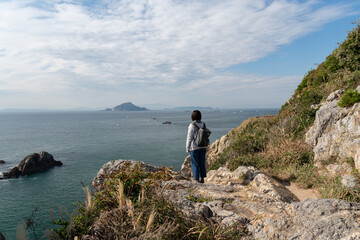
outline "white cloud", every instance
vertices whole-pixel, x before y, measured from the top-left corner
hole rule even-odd
[[[45,91],[63,91],[75,88],[101,91],[116,90],[131,91],[131,87],[138,86],[143,90],[157,88],[164,90],[176,88],[180,90],[198,86],[202,82],[209,82],[220,92],[265,84],[270,78],[251,77],[251,81],[244,81],[242,76],[236,74],[223,76],[223,69],[236,64],[254,61],[272,52],[277,48],[317,29],[326,23],[347,15],[350,6],[342,4],[320,6],[317,1],[255,0],[204,1],[146,0],[103,1],[90,6],[82,5],[80,1],[46,1],[16,0],[0,2],[0,91],[20,91],[39,94]]]

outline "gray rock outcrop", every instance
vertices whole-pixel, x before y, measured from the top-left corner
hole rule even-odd
[[[348,108],[340,108],[337,104],[341,95],[345,91],[341,90],[338,90],[329,95],[329,96],[316,113],[316,118],[314,124],[306,134],[306,142],[313,147],[315,161],[319,161],[333,158],[342,159],[353,158],[355,162],[355,167],[360,170],[360,106],[359,102]]]
[[[38,172],[47,170],[56,166],[61,166],[63,165],[61,161],[56,161],[53,157],[52,155],[47,152],[43,151],[39,152],[41,153],[34,153],[29,155],[22,160],[19,164],[19,165],[13,168],[8,172],[4,172],[3,174],[3,178],[5,179],[12,178],[16,178],[22,176],[29,175]]]
[[[184,214],[192,218],[202,217],[219,223],[225,226],[229,226],[233,224],[240,224],[246,227],[254,239],[291,239],[308,240],[343,239],[351,240],[360,239],[360,204],[334,199],[310,199],[300,202],[298,198],[280,183],[253,167],[246,167],[242,166],[232,172],[223,167],[209,172],[204,184],[181,179],[176,179],[161,182],[162,188],[158,193],[163,195],[167,200],[172,202],[175,207]],[[93,185],[103,176],[110,176],[112,171],[120,171],[123,165],[134,166],[139,163],[147,171],[157,171],[157,168],[142,162],[134,161],[118,160],[106,163],[94,180]]]
[[[334,199],[307,199],[301,203],[295,196],[279,183],[253,167],[240,167],[232,173],[224,168],[209,172],[206,184],[194,183],[187,181],[171,181],[166,183],[165,197],[170,200],[187,215],[192,217],[201,216],[217,221],[226,226],[236,223],[240,223],[246,226],[255,239],[300,239],[304,240],[329,239],[360,239],[360,224],[359,220],[360,204]]]
[[[252,221],[249,229],[257,239],[281,239],[314,240],[319,239],[323,240],[328,239],[354,239],[360,239],[360,224],[359,220],[360,204],[351,203],[343,200],[333,199],[308,199],[302,202],[298,202],[285,205],[277,212],[270,213],[266,216],[257,220]]]
[[[342,176],[341,181],[342,185],[350,189],[355,189],[359,186],[359,182],[358,180],[355,176],[350,174],[345,174],[347,175]]]
[[[156,172],[160,170],[162,168],[155,167],[148,164],[144,162],[133,160],[126,160],[120,159],[118,160],[110,161],[104,164],[97,174],[97,176],[93,179],[92,184],[92,185],[95,190],[99,190],[106,182],[113,173],[121,171],[122,168],[127,167],[134,167],[139,164],[143,171],[148,172]]]

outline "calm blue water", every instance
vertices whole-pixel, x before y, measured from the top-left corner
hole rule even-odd
[[[16,239],[16,230],[19,223],[31,214],[33,209],[39,208],[37,216],[41,223],[40,230],[52,227],[49,212],[51,208],[57,216],[59,207],[72,211],[74,202],[78,200],[83,201],[84,197],[82,182],[88,186],[103,164],[111,160],[122,159],[134,159],[147,162],[154,165],[173,166],[176,171],[180,170],[181,165],[187,154],[185,150],[185,140],[191,112],[187,111],[114,112],[102,112],[53,112],[31,113],[0,113],[0,160],[5,160],[6,164],[0,166],[0,172],[8,171],[12,167],[16,165],[28,154],[45,150],[52,154],[56,160],[62,161],[64,165],[44,172],[21,178],[0,181],[0,231],[9,239]],[[243,120],[253,116],[276,114],[277,110],[271,109],[261,110],[226,110],[202,111],[203,119],[212,133],[211,138],[212,142],[224,135],[231,129],[238,126]],[[172,125],[163,125],[163,121],[172,121]]]

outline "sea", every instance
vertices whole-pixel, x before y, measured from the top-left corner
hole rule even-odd
[[[8,171],[28,155],[42,151],[46,151],[53,155],[55,159],[63,162],[63,166],[54,168],[47,171],[15,179],[0,180],[0,232],[8,239],[16,240],[16,232],[20,230],[23,222],[29,219],[36,221],[37,236],[41,236],[46,229],[52,229],[51,216],[51,211],[56,219],[61,216],[66,220],[75,209],[74,203],[84,201],[84,186],[91,186],[91,182],[101,167],[108,161],[120,159],[131,159],[143,161],[156,166],[173,167],[174,171],[179,171],[186,156],[185,144],[187,129],[191,121],[190,117],[191,111],[177,111],[163,110],[161,111],[124,112],[88,111],[76,112],[72,111],[22,112],[0,112],[0,160],[4,160],[6,164],[0,164],[0,173]],[[278,109],[243,109],[221,110],[217,109],[202,111],[203,120],[211,131],[210,141],[213,142],[250,117],[277,114]],[[36,239],[35,235],[28,228],[28,239]],[[172,124],[162,124],[167,121]]]

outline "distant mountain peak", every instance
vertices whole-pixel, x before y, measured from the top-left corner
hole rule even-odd
[[[108,108],[104,110],[106,111],[148,111],[148,109],[144,107],[139,107],[130,102],[128,102],[121,104],[116,106],[116,107],[112,108]]]

